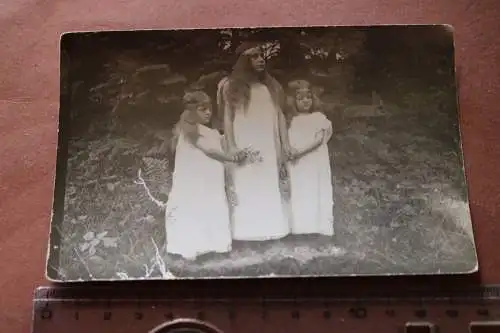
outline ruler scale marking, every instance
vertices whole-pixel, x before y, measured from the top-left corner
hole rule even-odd
[[[399,297],[391,294],[382,298],[383,290],[357,298],[347,293],[326,292],[323,297],[302,297],[299,291],[287,297],[257,296],[250,297],[245,293],[231,297],[225,295],[211,298],[209,291],[202,297],[182,298],[181,293],[171,293],[166,289],[157,289],[155,297],[145,298],[152,295],[149,289],[128,291],[94,287],[77,290],[65,287],[40,288],[34,293],[33,320],[33,333],[93,332],[122,333],[150,333],[157,326],[176,319],[186,318],[212,324],[225,333],[266,332],[299,333],[313,331],[317,333],[327,332],[358,333],[377,331],[394,333],[422,329],[419,323],[430,323],[439,329],[439,333],[452,333],[469,332],[470,324],[477,333],[500,322],[500,287],[490,287],[473,290],[450,290],[431,298],[431,290],[423,291],[419,298],[413,291]]]

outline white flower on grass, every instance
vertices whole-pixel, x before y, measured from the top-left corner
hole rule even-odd
[[[117,247],[117,243],[118,237],[105,237],[109,232],[105,231],[95,234],[97,233],[90,231],[83,235],[84,242],[80,243],[79,247],[80,251],[85,252],[87,251],[89,255],[95,255],[97,246],[101,245],[107,248],[113,247]]]

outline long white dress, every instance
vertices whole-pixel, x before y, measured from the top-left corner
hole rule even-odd
[[[231,237],[229,212],[224,183],[224,167],[223,163],[209,157],[185,139],[181,132],[176,146],[175,165],[172,186],[165,213],[166,239],[167,252],[180,255],[188,259],[192,259],[201,254],[212,252],[224,253],[230,251],[232,241]],[[204,145],[221,150],[221,138],[219,133],[215,130],[202,125],[198,125],[200,135],[198,140],[202,140]]]
[[[233,209],[232,215],[233,227],[233,239],[237,240],[256,241],[278,239],[288,235],[290,231],[289,223],[285,216],[279,185],[278,153],[281,149],[278,128],[278,111],[267,87],[262,84],[255,84],[251,86],[249,106],[247,110],[236,110],[233,123],[235,142],[238,149],[250,147],[260,152],[263,161],[231,167],[230,171],[237,198],[237,204]]]
[[[327,144],[323,143],[320,147],[289,165],[291,190],[291,208],[292,212],[291,225],[293,234],[319,234],[334,235],[333,218],[333,191],[331,173],[331,168]],[[309,114],[300,114],[292,118],[289,130],[289,137],[291,146],[297,149],[302,149],[310,145],[314,142],[316,134],[323,130],[331,130],[331,123],[321,112],[314,112]]]

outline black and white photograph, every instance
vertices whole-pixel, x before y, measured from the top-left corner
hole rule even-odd
[[[469,274],[478,270],[461,141],[452,27],[444,25],[301,27],[274,27],[85,32],[70,32],[61,37],[61,95],[58,155],[46,277],[54,281],[237,278],[392,275]]]

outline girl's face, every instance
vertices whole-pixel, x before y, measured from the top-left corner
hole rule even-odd
[[[200,104],[202,105],[198,105],[195,110],[199,123],[204,124],[205,124],[209,123],[211,118],[212,112],[210,106],[205,104]]]
[[[266,63],[261,50],[258,48],[253,48],[255,49],[248,50],[245,54],[249,57],[251,66],[253,70],[259,73],[264,71],[266,66]]]
[[[307,113],[311,111],[313,104],[313,97],[311,92],[309,91],[298,91],[296,95],[296,105],[299,113]]]

